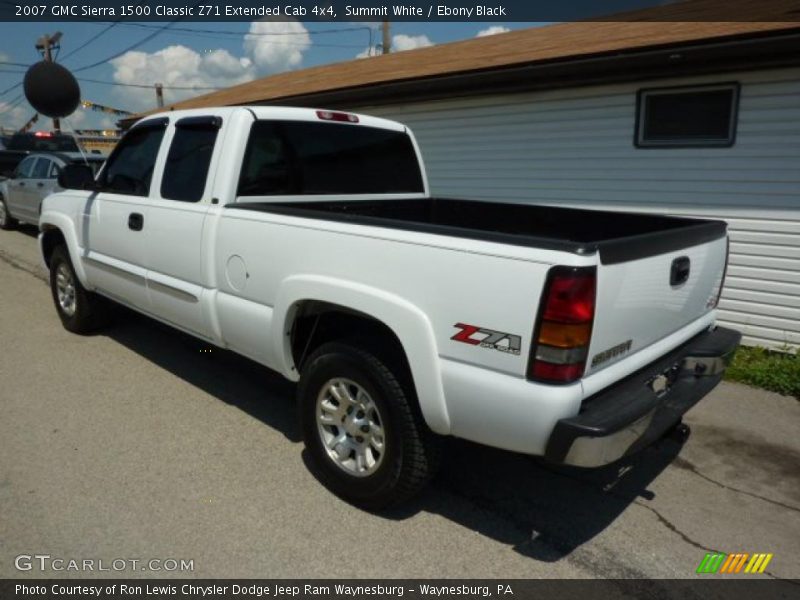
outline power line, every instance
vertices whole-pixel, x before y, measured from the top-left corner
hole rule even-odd
[[[148,88],[152,88],[154,84],[128,83],[117,82],[81,77],[75,77],[79,81],[103,85],[107,85],[125,87]],[[201,86],[179,86],[163,85],[164,89],[181,90],[217,90],[222,88],[217,87]],[[27,71],[4,69],[0,69],[0,73],[24,73]],[[20,82],[0,93],[2,95],[20,86],[23,82]],[[4,64],[1,60],[0,64]]]
[[[336,34],[357,31],[367,31],[369,38],[369,45],[372,46],[373,28],[366,26],[352,26],[328,29],[296,31],[270,32],[232,31],[182,27],[174,27],[169,30],[179,35],[211,39],[225,39],[229,36],[239,37],[243,36],[264,37],[274,37],[304,35],[317,35]],[[362,48],[361,44],[339,44],[314,42],[316,47]],[[125,27],[152,29],[158,26],[141,23],[121,23]],[[280,42],[287,45],[287,42]]]
[[[126,48],[102,60],[76,69],[72,69],[73,72],[78,72],[87,70],[104,64],[138,47],[154,38],[167,29],[177,21],[172,21],[158,30]]]
[[[120,25],[127,18],[123,16],[116,21],[110,24],[101,31],[89,39],[80,46],[68,52],[62,60],[66,60],[67,59],[92,43],[100,37],[118,25]],[[136,6],[140,6],[145,3],[146,0],[140,0]]]
[[[171,29],[171,33],[178,37],[184,36],[194,38],[216,39],[223,40],[229,40],[229,37],[210,34],[200,33],[182,32]],[[313,42],[313,46],[320,48],[324,47],[339,48],[363,48],[363,44],[352,44],[325,42]],[[270,40],[258,40],[262,44],[271,44],[289,46],[307,46],[309,42],[300,42]],[[256,35],[248,33],[237,34],[241,36]]]
[[[181,21],[187,17],[183,16],[160,27],[151,34],[121,51],[100,61],[72,70],[74,72],[78,72],[90,69],[106,63],[136,48],[149,41]],[[195,7],[205,0],[201,0],[193,6]]]
[[[266,32],[260,33],[238,32],[214,32],[211,30],[194,30],[186,28],[170,28],[170,32],[179,37],[184,37],[227,40],[232,36],[240,37],[247,36],[256,36],[260,37],[304,34],[313,32],[280,32],[272,33]],[[314,47],[362,48],[362,44],[353,44],[326,42],[314,42]],[[278,41],[264,40],[260,40],[260,43],[301,46],[306,46],[307,42]],[[371,45],[372,35],[372,30],[368,28],[351,28],[347,30],[363,30],[368,31]],[[121,26],[126,27],[137,27],[144,24],[126,23],[117,23]],[[109,27],[91,39],[95,39],[107,31]],[[77,49],[64,57],[64,60],[79,50]],[[346,31],[344,29],[336,31]]]
[[[125,83],[108,81],[86,78],[77,78],[79,81],[98,84],[124,87],[143,88],[152,89],[155,84],[129,83]],[[207,90],[219,90],[219,87],[193,86],[176,86],[164,85],[163,88],[169,90],[198,90],[202,91]]]
[[[0,64],[5,65],[22,67],[26,67],[26,68],[30,66],[29,64],[15,62],[7,61],[0,61]]]
[[[309,42],[292,41],[284,40],[258,40],[258,44],[270,44],[288,46],[293,46],[306,47],[311,46]],[[339,48],[363,48],[363,44],[352,44],[325,42],[313,42],[313,46],[320,48],[324,47]],[[201,38],[227,40],[230,38],[208,34],[198,34],[175,32],[176,37],[185,36],[195,38]],[[244,36],[252,35],[245,33]]]
[[[2,96],[11,91],[21,86],[23,82],[21,81],[17,83],[6,89],[2,91],[0,91],[0,96]]]
[[[241,31],[219,30],[184,27],[177,27],[171,28],[171,31],[177,32],[196,33],[219,35],[241,36],[245,35],[260,36],[281,36],[304,35],[318,35],[335,34],[354,31],[372,30],[372,28],[365,26],[351,26],[345,27],[328,29],[297,31],[269,32],[259,32]],[[143,23],[117,23],[124,27],[151,29],[158,29],[160,26]]]
[[[9,102],[7,108],[6,106],[5,111],[10,111],[18,105],[24,98],[24,94],[21,94]]]

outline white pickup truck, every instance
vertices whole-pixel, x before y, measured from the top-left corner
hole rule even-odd
[[[373,510],[405,499],[421,488],[436,469],[441,436],[451,435],[565,464],[589,467],[611,463],[666,434],[720,379],[741,335],[715,326],[715,310],[726,270],[727,236],[724,222],[532,205],[431,198],[418,144],[402,124],[362,115],[300,108],[236,107],[162,113],[140,120],[123,138],[96,178],[87,166],[67,166],[58,180],[67,191],[46,198],[40,220],[40,249],[49,269],[55,307],[66,329],[80,334],[99,327],[109,298],[223,348],[232,350],[298,381],[298,408],[304,440],[322,483],[350,502]]]

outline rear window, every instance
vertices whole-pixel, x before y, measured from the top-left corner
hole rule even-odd
[[[78,152],[80,151],[74,138],[67,135],[61,135],[37,136],[34,134],[25,133],[27,134],[16,134],[12,136],[8,144],[8,150],[41,151]]]
[[[422,178],[416,154],[410,138],[406,133],[350,124],[291,121],[282,122],[258,121],[252,125],[240,178],[238,196],[350,194],[415,193],[424,192]]]

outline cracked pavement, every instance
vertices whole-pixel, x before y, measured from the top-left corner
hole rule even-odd
[[[193,577],[608,577],[692,578],[706,551],[774,553],[765,578],[800,579],[800,401],[725,382],[686,416],[693,431],[684,445],[669,438],[614,468],[592,471],[554,467],[532,459],[452,439],[441,475],[409,506],[381,516],[360,512],[332,496],[309,473],[294,424],[293,386],[248,360],[206,346],[145,318],[121,310],[115,325],[93,337],[71,336],[60,327],[38,259],[34,229],[0,233],[0,577],[58,576],[62,573],[17,572],[13,557],[23,553],[44,553],[63,558],[193,558]],[[334,550],[351,538],[359,539],[359,560],[351,560]],[[126,576],[159,575],[125,572]]]

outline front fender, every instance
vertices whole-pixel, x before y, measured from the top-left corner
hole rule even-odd
[[[45,201],[39,223],[40,233],[38,238],[40,255],[46,267],[43,243],[44,237],[48,230],[58,229],[64,237],[75,272],[82,285],[88,289],[92,289],[88,281],[83,265],[80,246],[78,244],[78,239],[74,223],[70,217],[61,213],[47,210]]]
[[[279,361],[281,370],[286,377],[296,381],[299,377],[292,358],[290,339],[287,333],[290,329],[299,303],[308,300],[328,302],[361,312],[381,322],[392,330],[401,343],[409,363],[423,416],[431,429],[440,434],[449,434],[450,424],[443,388],[440,363],[432,327],[425,313],[406,300],[388,292],[361,284],[324,276],[301,275],[287,278],[281,284],[274,309],[272,351]]]

